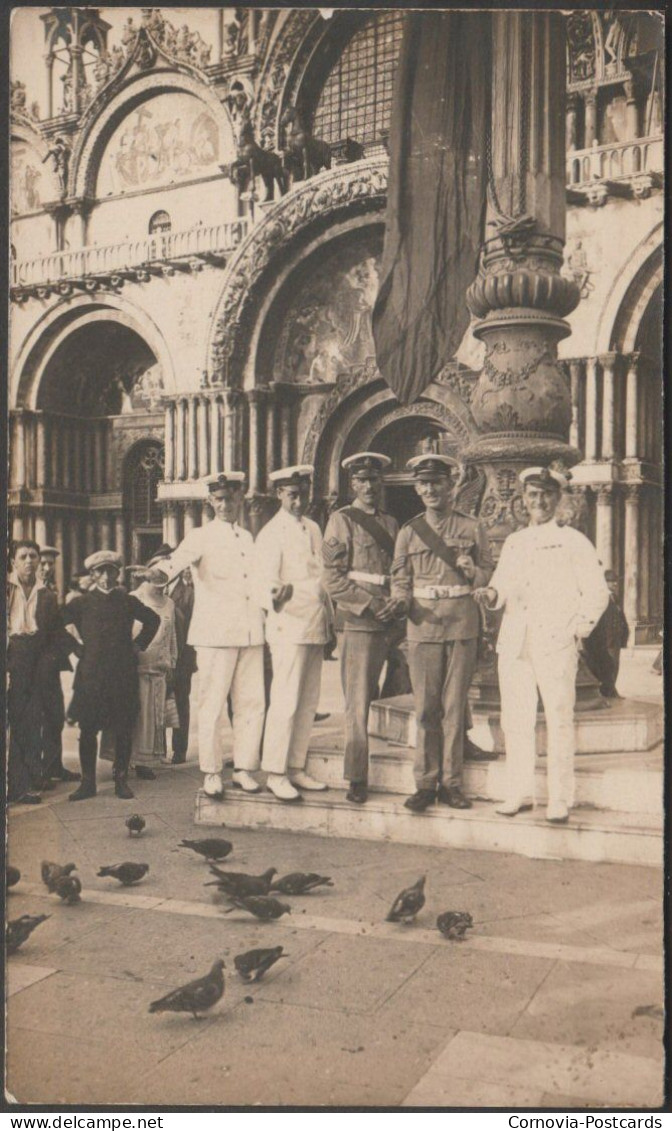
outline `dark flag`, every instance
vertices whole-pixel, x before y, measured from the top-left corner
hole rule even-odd
[[[413,403],[455,353],[470,321],[464,294],[477,273],[479,249],[484,231],[486,192],[486,143],[490,109],[490,18],[487,12],[425,11],[408,14],[397,75],[390,131],[390,166],[385,240],[379,293],[372,318],[378,368],[401,402]]]

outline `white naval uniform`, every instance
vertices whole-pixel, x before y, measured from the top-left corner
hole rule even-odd
[[[215,517],[211,522],[191,530],[171,556],[170,562],[173,575],[191,565],[194,585],[194,607],[187,640],[196,649],[199,683],[198,716],[199,767],[206,774],[221,774],[224,758],[223,734],[228,725],[227,698],[231,693],[233,712],[233,753],[235,770],[258,770],[265,709],[263,670],[263,614],[254,592],[253,559],[254,548],[251,534],[235,523],[226,522]]]
[[[589,635],[606,607],[610,596],[594,545],[580,532],[552,521],[515,532],[506,539],[490,584],[497,592],[496,608],[505,609],[497,645],[503,728],[506,743],[507,801],[520,802],[534,797],[535,731],[538,691],[544,707],[548,735],[547,776],[549,806],[559,804],[571,808],[574,801],[574,721],[575,685],[578,657],[577,641]]]
[[[271,695],[264,736],[262,770],[282,775],[305,769],[309,741],[319,700],[324,645],[329,637],[329,612],[328,599],[322,585],[322,537],[318,524],[307,518],[297,519],[282,508],[260,531],[255,544],[255,559],[259,601],[267,610],[266,637],[271,649],[273,669]],[[273,610],[272,589],[288,584],[293,586],[293,595],[278,613]]]

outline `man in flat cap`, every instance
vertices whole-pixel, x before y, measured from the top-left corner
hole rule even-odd
[[[46,546],[40,546],[40,561],[38,569],[38,574],[44,586],[55,593],[57,588],[56,581],[56,559],[60,556],[60,552],[56,547]]]
[[[68,770],[63,764],[62,735],[65,719],[65,707],[61,679],[61,671],[73,671],[67,654],[72,650],[67,641],[61,640],[59,647],[47,649],[40,659],[37,674],[37,684],[39,693],[41,718],[42,774],[44,788],[52,788],[52,779],[64,781],[77,781],[81,778],[78,773]],[[57,598],[55,563],[60,554],[56,547],[41,546],[38,573],[43,585]]]
[[[462,791],[462,780],[468,692],[476,667],[481,614],[473,598],[473,588],[487,584],[493,567],[489,542],[481,522],[454,509],[452,475],[458,464],[450,457],[430,453],[412,458],[407,465],[414,475],[415,488],[426,510],[403,527],[397,538],[392,575],[392,595],[408,614],[408,646],[417,722],[416,760],[415,765],[416,793],[404,803],[413,812],[422,812],[436,801],[461,810],[472,806]]]
[[[191,566],[194,588],[194,606],[187,640],[196,650],[199,681],[198,724],[200,767],[204,775],[204,792],[219,801],[223,798],[224,730],[228,728],[227,699],[230,692],[233,710],[233,785],[250,793],[258,792],[260,787],[252,775],[260,767],[260,749],[265,713],[263,665],[263,614],[254,590],[253,536],[237,522],[243,499],[244,472],[227,471],[203,480],[214,512],[214,520],[191,530],[170,557],[171,577]]]
[[[520,474],[523,502],[529,515],[529,526],[506,537],[491,583],[475,596],[490,608],[504,609],[497,645],[502,712],[501,719],[506,745],[506,799],[497,811],[508,818],[534,805],[535,737],[538,698],[541,694],[547,728],[547,751],[548,821],[565,824],[574,803],[574,715],[576,675],[580,643],[591,633],[607,605],[609,593],[596,550],[587,538],[571,526],[560,526],[554,519],[568,477],[560,472],[543,467],[530,467]]]
[[[75,626],[82,642],[81,658],[76,672],[69,717],[80,725],[79,751],[82,775],[81,786],[69,797],[73,803],[96,796],[96,767],[98,751],[98,732],[105,730],[114,735],[115,749],[114,765],[115,795],[124,800],[134,796],[127,782],[131,751],[132,732],[139,707],[137,652],[145,649],[154,637],[160,625],[160,619],[154,611],[121,588],[118,584],[123,563],[121,557],[112,551],[103,550],[90,555],[84,563],[93,581],[87,592],[73,598],[64,609],[64,622]],[[138,637],[133,637],[134,621],[139,621],[142,627]]]
[[[323,547],[324,585],[335,606],[340,639],[341,675],[345,704],[345,747],[344,776],[350,785],[346,798],[358,805],[366,802],[368,795],[368,717],[371,701],[376,695],[381,671],[398,638],[397,602],[390,596],[390,574],[398,525],[395,519],[381,510],[384,471],[391,463],[389,457],[375,452],[361,452],[342,460],[342,467],[348,471],[353,503],[331,515],[325,531]]]
[[[266,638],[271,650],[273,674],[263,745],[262,769],[267,772],[267,788],[283,802],[301,801],[300,790],[319,791],[327,787],[306,773],[308,746],[319,698],[324,648],[330,633],[330,614],[327,594],[321,581],[322,537],[318,524],[306,517],[310,496],[313,467],[301,465],[275,471],[269,476],[280,502],[280,510],[260,531],[255,544],[255,564],[260,603],[267,613]]]

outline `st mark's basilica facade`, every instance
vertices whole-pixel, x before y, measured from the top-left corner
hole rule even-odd
[[[460,505],[483,517],[496,544],[520,519],[515,466],[506,440],[516,436],[532,454],[540,426],[498,395],[521,378],[521,361],[497,370],[495,415],[474,390],[494,351],[471,335],[417,402],[401,406],[377,371],[371,326],[384,236],[390,111],[405,14],[400,10],[210,9],[195,30],[169,9],[123,9],[114,28],[96,8],[51,8],[34,17],[33,70],[41,68],[46,104],[14,70],[11,111],[10,533],[58,547],[61,588],[95,548],[115,548],[127,562],[145,560],[162,540],[175,545],[189,529],[211,519],[199,479],[228,467],[247,473],[246,523],[256,533],[270,512],[269,472],[294,462],[315,464],[314,513],[321,521],[345,498],[341,459],[360,449],[375,449],[392,457],[385,506],[402,522],[418,510],[405,461],[427,449],[469,456]],[[546,299],[514,294],[546,252],[507,244],[513,266],[497,291],[500,307],[532,309],[556,329],[568,407],[567,423],[545,420],[545,453],[562,440],[582,455],[572,486],[573,519],[594,539],[604,566],[616,570],[633,643],[655,641],[662,624],[661,338],[663,217],[662,30],[655,13],[581,11],[567,16],[566,88],[553,144],[564,148],[567,213],[564,255]],[[476,319],[493,308],[493,288],[474,286],[469,303]],[[534,130],[535,66],[522,77]],[[543,349],[524,364],[544,367]]]

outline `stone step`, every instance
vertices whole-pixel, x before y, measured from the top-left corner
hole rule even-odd
[[[647,751],[657,745],[663,738],[663,712],[660,704],[637,700],[611,700],[611,707],[594,710],[583,711],[575,715],[576,754]],[[372,702],[369,720],[369,732],[373,735],[413,748],[416,743],[416,722],[412,696],[406,695]],[[474,724],[471,734],[472,740],[484,749],[504,753],[504,739],[498,711],[484,711],[472,706]],[[537,724],[537,753],[545,753],[547,748],[545,718],[540,712]]]
[[[476,805],[472,810],[459,811],[436,805],[422,814],[414,814],[405,809],[401,800],[390,795],[372,796],[364,807],[347,803],[343,792],[334,790],[324,794],[306,796],[301,804],[284,804],[267,792],[253,796],[227,790],[224,803],[213,801],[201,791],[197,794],[195,818],[196,825],[208,827],[271,829],[322,836],[384,841],[449,848],[508,852],[533,858],[566,859],[661,867],[663,853],[662,820],[647,815],[574,809],[567,825],[551,825],[545,820],[543,808],[508,819],[497,815],[491,805]]]
[[[661,751],[647,754],[587,756],[576,761],[576,804],[595,808],[658,816],[662,810],[664,781]],[[397,747],[376,739],[371,739],[369,760],[369,787],[372,792],[407,796],[415,791],[413,771],[414,749]],[[505,795],[505,759],[502,755],[494,762],[465,762],[464,789],[474,799],[501,801]],[[333,747],[316,737],[309,753],[307,769],[312,776],[334,788],[343,790],[348,788],[343,776],[343,749],[335,735]],[[536,769],[536,794],[538,802],[545,802],[547,798],[545,758],[540,758]]]

